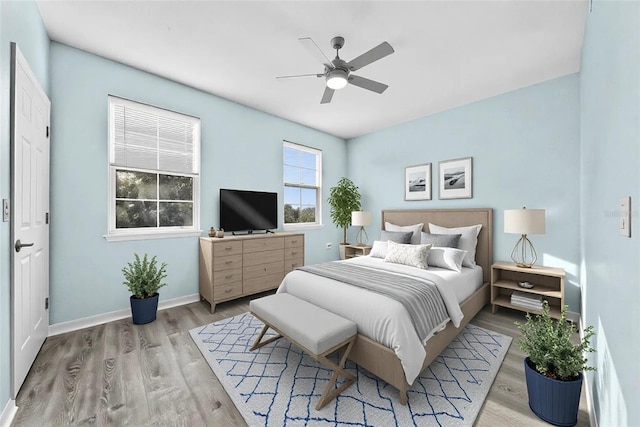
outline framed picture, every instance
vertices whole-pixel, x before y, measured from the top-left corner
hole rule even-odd
[[[439,162],[439,199],[449,199],[472,198],[472,157],[442,161]]]
[[[409,201],[412,200],[431,200],[431,163],[407,167],[405,167],[405,200]]]

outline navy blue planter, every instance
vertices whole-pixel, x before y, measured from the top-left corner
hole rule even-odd
[[[577,380],[569,381],[562,381],[549,378],[539,373],[534,369],[529,366],[529,357],[526,357],[524,361],[525,373],[530,407],[537,416],[548,423],[558,426],[574,426],[577,422],[577,418],[583,379],[582,372]]]
[[[155,321],[156,317],[159,295],[157,292],[152,297],[143,299],[134,298],[134,296],[130,296],[130,300],[133,322],[135,324],[146,324]]]

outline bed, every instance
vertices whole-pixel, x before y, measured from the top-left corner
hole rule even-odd
[[[400,402],[406,404],[411,381],[433,361],[489,300],[489,281],[492,258],[492,209],[405,210],[382,210],[382,229],[386,221],[401,226],[424,223],[423,231],[429,232],[428,224],[432,223],[445,227],[456,227],[482,224],[476,248],[476,269],[464,268],[462,273],[448,274],[460,283],[469,280],[477,284],[472,288],[456,287],[448,278],[442,279],[447,273],[438,273],[438,269],[422,270],[419,274],[437,285],[441,294],[449,293],[448,298],[455,298],[454,303],[448,302],[447,308],[451,314],[451,320],[440,325],[438,332],[421,341],[413,328],[407,328],[403,316],[408,316],[403,306],[396,301],[388,303],[388,297],[344,284],[325,277],[318,277],[304,271],[294,271],[286,277],[278,291],[290,293],[358,323],[359,332],[349,358],[356,363],[398,389]],[[416,268],[394,265],[368,256],[360,259],[351,260],[351,264],[360,264],[366,268],[383,268],[401,274]],[[392,339],[376,332],[376,328],[391,331]],[[372,310],[365,316],[368,307],[385,307],[375,310],[375,316],[371,315]],[[394,305],[402,307],[394,312]]]

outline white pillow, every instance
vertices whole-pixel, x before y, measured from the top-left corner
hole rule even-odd
[[[447,247],[432,247],[428,254],[427,261],[429,266],[443,268],[455,271],[461,274],[462,270],[462,263],[467,251],[459,249]]]
[[[466,250],[467,253],[463,261],[462,265],[466,267],[473,267],[476,265],[475,258],[476,253],[477,237],[482,226],[481,224],[471,226],[451,228],[442,227],[431,223],[429,223],[429,229],[431,233],[438,234],[462,234],[458,244],[458,249]]]
[[[411,239],[411,244],[420,244],[421,237],[421,233],[424,225],[424,223],[414,224],[416,225],[402,226],[396,225],[385,221],[385,230],[390,231],[398,231],[405,232],[410,231],[413,233]]]
[[[423,269],[427,269],[428,265],[427,261],[428,253],[431,247],[431,244],[423,245],[399,244],[392,241],[387,241],[387,254],[384,261],[399,264],[401,264]]]
[[[374,241],[372,247],[372,248],[369,254],[372,257],[381,258],[385,258],[387,253],[387,241]]]

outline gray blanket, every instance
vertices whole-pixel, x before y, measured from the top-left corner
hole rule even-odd
[[[444,302],[436,286],[431,281],[406,276],[385,271],[337,261],[320,264],[300,267],[300,270],[339,281],[390,297],[404,305],[410,316],[418,336],[423,341],[434,332],[436,328],[449,318]]]

